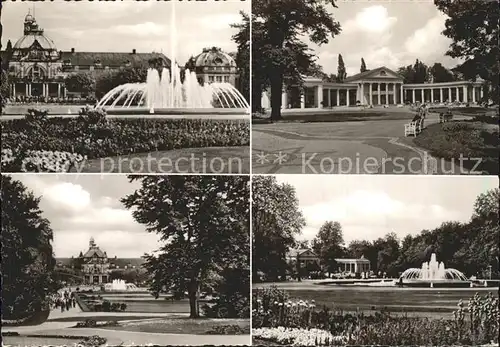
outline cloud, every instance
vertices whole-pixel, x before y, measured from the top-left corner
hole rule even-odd
[[[164,25],[159,24],[151,22],[146,22],[142,23],[128,25],[120,25],[110,28],[110,31],[118,34],[129,35],[140,37],[159,36],[166,35],[169,29]]]
[[[350,34],[357,31],[361,31],[361,32],[375,35],[379,35],[390,30],[395,25],[398,20],[396,17],[390,17],[387,8],[382,5],[375,5],[364,8],[354,16],[354,19],[348,20],[343,26],[343,33]]]
[[[76,212],[81,211],[89,207],[91,200],[90,195],[82,186],[66,182],[65,183],[61,183],[50,186],[44,189],[42,195],[44,200],[54,208]]]
[[[423,60],[427,58],[444,56],[445,52],[451,41],[442,34],[442,32],[445,28],[445,21],[447,16],[439,12],[422,27],[418,29],[409,37],[405,40],[404,47],[407,54],[416,57],[418,57]]]

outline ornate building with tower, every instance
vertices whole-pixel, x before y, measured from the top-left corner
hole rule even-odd
[[[231,55],[222,51],[219,47],[204,48],[201,54],[191,58],[187,65],[188,68],[194,69],[200,83],[229,83],[234,86],[238,86],[238,69],[235,61]]]
[[[137,53],[134,48],[129,52],[120,53],[112,52],[78,52],[74,47],[69,51],[62,51],[57,49],[55,43],[47,36],[37,22],[34,16],[28,13],[24,21],[24,34],[13,46],[9,43],[5,50],[1,52],[2,65],[7,62],[4,66],[8,72],[11,98],[22,97],[63,98],[69,96],[65,84],[65,78],[71,74],[82,72],[87,72],[95,75],[103,71],[116,70],[127,66],[138,65],[148,65],[152,59],[162,59],[166,66],[170,66],[170,61],[162,53]]]
[[[56,265],[59,271],[70,270],[79,270],[84,284],[88,284],[99,285],[111,282],[111,273],[115,271],[117,272],[121,272],[129,270],[143,270],[141,267],[145,260],[141,258],[126,258],[108,257],[107,253],[100,248],[91,236],[89,243],[88,250],[85,252],[80,252],[79,257],[63,258],[56,258]]]

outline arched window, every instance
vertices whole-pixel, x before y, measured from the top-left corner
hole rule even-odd
[[[45,75],[45,71],[40,67],[36,65],[29,70],[28,75],[31,79],[35,79],[34,80],[43,78]]]

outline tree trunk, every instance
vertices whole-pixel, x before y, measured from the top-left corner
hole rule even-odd
[[[198,297],[198,285],[196,282],[192,282],[189,286],[188,292],[190,308],[190,318],[199,318]]]
[[[263,90],[255,83],[256,84],[252,84],[252,113],[259,112],[262,110],[262,96]]]
[[[270,78],[271,90],[271,120],[281,120],[282,118],[281,114],[281,110],[283,83],[283,75],[280,71],[276,71],[271,74]]]

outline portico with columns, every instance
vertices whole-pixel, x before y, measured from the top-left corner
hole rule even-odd
[[[343,106],[387,106],[421,102],[431,103],[438,102],[453,102],[458,101],[466,103],[477,103],[483,99],[485,86],[484,81],[459,81],[438,83],[404,84],[403,77],[387,67],[382,67],[357,74],[347,78],[341,83],[328,82],[316,77],[305,77],[303,89],[293,88],[282,93],[282,109],[319,109]],[[264,107],[270,107],[263,102]],[[268,97],[262,100],[271,100]]]

